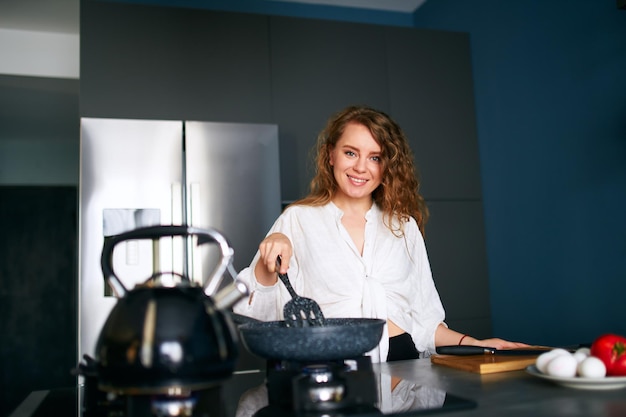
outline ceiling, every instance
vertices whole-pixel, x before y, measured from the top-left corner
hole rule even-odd
[[[11,58],[0,61],[0,143],[15,140],[54,140],[63,141],[74,137],[76,130],[74,114],[78,111],[77,106],[79,67],[78,63],[80,18],[79,7],[82,0],[0,0],[0,56]],[[427,0],[114,0],[128,3],[173,4],[178,1],[209,10],[224,10],[236,5],[237,10],[244,12],[248,9],[276,9],[277,2],[294,8],[296,2],[312,6],[343,7],[411,14]],[[37,115],[36,123],[31,122],[33,113]],[[49,52],[56,58],[50,58]]]
[[[0,0],[0,28],[16,30],[21,30],[66,33],[79,34],[79,8],[80,0]],[[274,1],[319,5],[358,8],[363,9],[372,9],[384,11],[407,13],[412,13],[427,0],[254,0],[260,2],[276,2]],[[210,0],[201,0],[196,4],[216,4]]]
[[[71,33],[75,34],[79,33],[79,6],[80,0],[0,0],[0,28],[18,30],[67,33]]]

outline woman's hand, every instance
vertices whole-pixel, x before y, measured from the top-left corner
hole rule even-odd
[[[492,338],[480,340],[479,339],[475,339],[468,341],[466,337],[463,344],[470,344],[477,346],[490,347],[498,349],[508,349],[523,348],[531,346],[521,342],[515,342],[502,339],[498,338]]]
[[[277,281],[276,272],[276,261],[279,256],[281,257],[280,273],[286,273],[289,267],[289,261],[292,255],[292,245],[288,237],[281,233],[273,233],[264,239],[259,246],[260,257],[255,267],[255,273],[257,280],[260,284],[268,286],[273,284]]]

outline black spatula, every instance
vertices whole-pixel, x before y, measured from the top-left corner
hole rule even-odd
[[[324,326],[324,317],[320,307],[315,301],[309,298],[301,297],[297,294],[291,285],[287,274],[282,274],[278,272],[281,264],[280,257],[277,257],[277,270],[278,276],[285,286],[291,295],[292,299],[284,305],[283,312],[284,318],[287,326],[292,327],[320,326]]]

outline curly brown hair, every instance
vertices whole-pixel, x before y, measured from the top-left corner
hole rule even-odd
[[[428,210],[423,197],[419,192],[419,177],[413,161],[413,155],[406,137],[399,125],[385,113],[365,106],[350,106],[332,116],[317,138],[315,164],[316,173],[310,184],[310,194],[292,204],[320,206],[331,201],[337,189],[337,185],[330,162],[330,153],[341,137],[347,125],[351,123],[356,123],[367,127],[381,148],[382,182],[372,195],[374,201],[384,214],[385,224],[394,233],[403,235],[403,223],[414,217],[423,235],[428,216]],[[393,217],[400,220],[399,225],[394,227]]]

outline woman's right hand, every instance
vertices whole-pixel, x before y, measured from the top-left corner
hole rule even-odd
[[[281,257],[280,273],[286,273],[289,266],[289,261],[292,255],[292,245],[288,237],[281,233],[274,233],[269,235],[260,243],[259,247],[260,257],[255,268],[255,274],[258,282],[267,286],[272,285],[277,281],[276,272],[276,261],[279,256]]]

